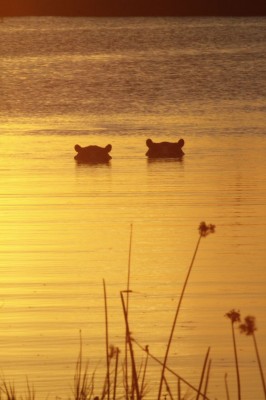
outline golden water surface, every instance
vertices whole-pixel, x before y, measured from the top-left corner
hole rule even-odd
[[[89,139],[83,135],[21,135],[19,129],[17,134],[1,136],[0,184],[1,229],[0,233],[1,303],[0,325],[1,329],[1,374],[4,380],[13,382],[18,392],[26,389],[26,377],[33,384],[38,398],[69,398],[72,394],[75,365],[79,349],[79,336],[82,332],[84,359],[88,360],[91,374],[96,368],[95,386],[102,387],[105,370],[105,334],[103,278],[107,288],[110,343],[120,348],[123,355],[124,325],[120,296],[120,291],[127,288],[130,229],[132,224],[132,241],[129,318],[132,335],[142,346],[148,345],[151,353],[162,360],[180,293],[198,238],[198,226],[201,221],[216,224],[216,233],[202,239],[183,302],[169,356],[169,364],[175,371],[194,385],[198,386],[205,354],[209,345],[212,364],[209,387],[209,397],[225,399],[224,374],[228,374],[230,393],[236,396],[236,380],[230,321],[223,316],[233,308],[241,311],[241,316],[254,315],[258,326],[257,337],[264,369],[266,365],[265,273],[266,193],[265,174],[266,136],[227,135],[223,137],[186,135],[185,156],[182,161],[167,160],[149,162],[146,158],[145,135],[112,135],[90,136],[90,143],[102,145],[113,143],[112,159],[109,165],[77,165],[73,159],[75,144],[86,145]],[[244,400],[264,398],[252,339],[236,332]],[[158,388],[160,368],[152,359],[149,363],[147,380],[148,398],[155,399]],[[138,364],[145,355],[135,346]],[[175,378],[169,377],[169,382],[175,382]],[[120,387],[122,374],[120,369]]]

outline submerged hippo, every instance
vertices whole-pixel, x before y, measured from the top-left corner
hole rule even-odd
[[[74,148],[78,154],[73,158],[79,162],[96,163],[104,163],[108,162],[108,161],[113,158],[109,155],[109,153],[112,149],[112,144],[108,144],[105,148],[96,145],[92,145],[84,147],[79,146],[81,145],[75,144]]]
[[[151,139],[147,139],[146,144],[149,149],[146,153],[146,155],[150,158],[179,158],[183,156],[185,154],[182,149],[185,143],[183,139],[181,139],[177,142],[172,143],[170,142],[166,142],[154,143]]]

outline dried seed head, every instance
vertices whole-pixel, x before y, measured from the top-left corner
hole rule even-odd
[[[198,229],[199,229],[199,232],[202,237],[206,237],[208,234],[216,232],[215,231],[215,225],[211,224],[207,225],[205,222],[201,222]]]
[[[233,309],[231,311],[225,314],[225,316],[229,318],[230,319],[232,323],[239,322],[240,322],[240,314],[239,310],[237,311]]]

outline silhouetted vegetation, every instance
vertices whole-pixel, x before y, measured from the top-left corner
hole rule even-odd
[[[131,263],[132,229],[131,225],[128,264],[128,274],[126,290],[120,292],[123,313],[125,325],[125,351],[124,358],[120,356],[122,350],[110,344],[109,329],[107,288],[104,279],[103,284],[105,315],[106,372],[101,391],[95,389],[95,371],[89,374],[88,363],[84,361],[81,332],[80,336],[80,347],[74,375],[73,400],[116,400],[120,399],[133,400],[140,400],[145,399],[147,392],[146,377],[150,358],[161,367],[161,372],[157,382],[152,382],[154,387],[158,384],[157,400],[166,399],[186,400],[193,399],[197,400],[201,399],[210,400],[208,396],[208,388],[212,361],[210,357],[210,347],[207,349],[200,376],[198,386],[193,385],[168,366],[168,356],[180,309],[199,248],[202,239],[215,232],[215,226],[202,222],[199,227],[199,235],[176,308],[173,322],[171,326],[165,357],[161,360],[150,352],[148,345],[142,346],[132,335],[129,323],[129,296],[131,292],[130,285]],[[237,354],[237,343],[235,333],[237,324],[240,332],[252,337],[254,344],[259,370],[264,392],[264,396],[266,400],[265,380],[257,342],[255,335],[256,328],[255,317],[247,316],[241,324],[240,311],[233,309],[224,315],[231,321],[233,342],[237,379],[238,399],[241,400],[241,392],[239,362]],[[3,380],[0,386],[0,399],[7,400],[35,400],[35,394],[34,387],[27,382],[26,396],[16,395],[15,386]],[[139,367],[134,353],[136,346],[143,351],[145,356]],[[175,389],[171,387],[166,376],[166,371],[176,379]],[[225,374],[225,384],[227,400],[231,399],[227,382],[227,374]],[[118,376],[119,364],[123,374]]]

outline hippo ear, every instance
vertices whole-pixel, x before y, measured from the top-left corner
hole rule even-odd
[[[79,153],[81,150],[81,146],[77,144],[74,146],[75,151]]]
[[[147,139],[146,142],[147,147],[151,148],[150,147],[154,144],[153,143],[151,139]]]
[[[178,145],[181,149],[183,147],[185,143],[183,139],[180,139],[177,144],[178,144]]]
[[[105,147],[105,149],[107,152],[108,153],[112,150],[112,146],[113,145],[109,144]]]

